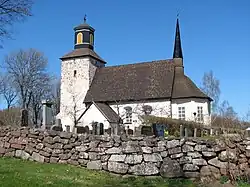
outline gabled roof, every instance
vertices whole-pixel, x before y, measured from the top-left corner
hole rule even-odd
[[[205,94],[196,86],[192,80],[185,75],[179,76],[181,75],[176,74],[173,86],[172,99],[189,98],[206,98],[210,100],[213,100]]]
[[[106,63],[96,52],[88,48],[78,48],[80,49],[75,49],[72,51],[68,53],[59,59],[62,59],[60,60],[73,58],[77,57],[81,57],[88,56],[92,57],[97,60],[102,61],[100,62]]]
[[[93,101],[85,110],[81,115],[77,121],[79,121],[89,109],[92,106],[90,105],[95,105],[95,106],[102,114],[108,121],[110,123],[116,123],[121,122],[122,119],[120,117],[109,105],[105,103],[95,102]]]
[[[171,98],[172,87],[174,76],[174,66],[172,60],[160,60],[158,61],[148,62],[132,64],[116,66],[99,68],[97,70],[89,90],[88,91],[84,100],[84,102],[93,102],[91,101],[100,102],[127,101],[154,99],[156,98],[158,99]]]
[[[124,65],[108,67],[98,68],[96,72],[93,80],[84,100],[85,103],[92,102],[92,101],[99,102],[112,102],[133,101],[137,101],[161,99],[195,98],[203,98],[213,100],[205,94],[186,76],[182,73],[175,73],[175,65],[173,60],[160,60],[158,61],[148,62]]]
[[[95,105],[104,116],[108,121],[108,122],[113,123],[117,123],[121,121],[121,119],[119,115],[107,104],[106,103],[102,103],[96,102],[98,103],[93,102]]]

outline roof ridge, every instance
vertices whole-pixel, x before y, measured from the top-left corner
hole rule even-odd
[[[161,60],[156,60],[150,61],[140,62],[127,64],[123,64],[110,66],[101,67],[103,68],[107,68],[120,67],[126,66],[139,65],[147,64],[154,63],[170,62],[174,61],[172,60],[174,59],[163,59]]]

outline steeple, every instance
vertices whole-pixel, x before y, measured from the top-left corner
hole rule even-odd
[[[177,17],[176,29],[175,40],[174,47],[173,58],[180,58],[184,59],[183,58],[181,43],[180,33],[179,24],[179,20]]]

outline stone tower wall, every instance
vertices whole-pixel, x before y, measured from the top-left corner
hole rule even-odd
[[[65,131],[66,127],[64,126],[69,125],[70,127],[70,131],[73,131],[74,117],[78,118],[82,113],[85,109],[85,104],[84,106],[83,101],[90,86],[93,78],[95,74],[96,68],[91,62],[91,57],[86,57],[84,58],[80,58],[65,60],[61,61],[61,100],[60,113],[59,117],[62,123],[62,127]]]

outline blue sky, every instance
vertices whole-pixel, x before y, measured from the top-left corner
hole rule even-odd
[[[91,0],[73,0],[69,1],[63,0],[43,0],[35,2],[33,9],[34,16],[30,18],[24,23],[15,25],[15,31],[14,40],[5,40],[4,49],[0,49],[0,59],[10,52],[20,49],[35,48],[43,52],[48,57],[49,63],[49,71],[54,74],[60,76],[60,62],[59,58],[73,49],[73,27],[83,22],[84,14],[87,14],[87,22],[96,29],[95,36],[95,49],[98,54],[108,62],[108,65],[113,65],[131,63],[161,59],[167,59],[172,57],[177,12],[179,12],[181,34],[184,59],[185,72],[197,85],[201,84],[202,77],[205,72],[212,70],[221,83],[221,100],[226,99],[241,116],[245,114],[250,104],[250,0],[212,0],[208,1],[192,0],[178,0],[174,1],[158,0],[129,0],[123,1],[107,0],[103,1]]]

